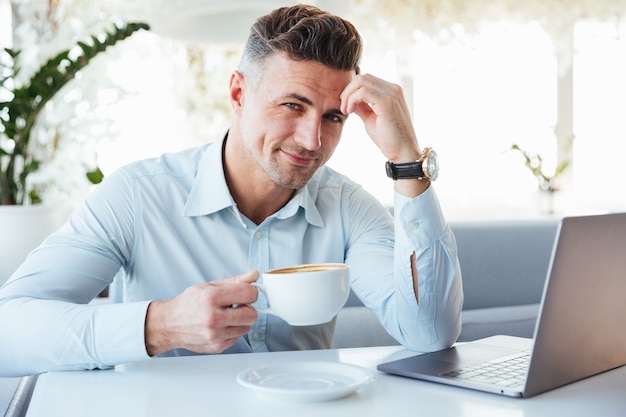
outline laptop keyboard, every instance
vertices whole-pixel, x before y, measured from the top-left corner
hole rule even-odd
[[[472,381],[508,387],[524,384],[529,366],[530,352],[525,353],[504,359],[500,359],[471,365],[441,374],[441,375]]]

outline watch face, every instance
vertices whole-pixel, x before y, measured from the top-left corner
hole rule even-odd
[[[436,152],[434,150],[430,150],[426,159],[425,162],[424,172],[427,174],[428,178],[432,180],[432,181],[436,180],[438,176],[439,168],[438,160]]]

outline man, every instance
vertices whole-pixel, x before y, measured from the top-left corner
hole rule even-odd
[[[429,351],[449,347],[458,337],[463,294],[454,238],[442,215],[433,187],[424,175],[394,164],[413,163],[423,158],[400,87],[372,76],[359,74],[361,39],[351,23],[313,7],[302,5],[277,9],[254,23],[239,68],[231,75],[229,95],[234,117],[225,137],[208,145],[126,166],[107,178],[61,228],[36,249],[0,291],[0,374],[7,376],[63,369],[94,369],[160,355],[326,348],[331,346],[334,321],[320,326],[294,327],[276,317],[257,313],[254,307],[267,305],[251,283],[258,279],[259,271],[303,263],[346,262],[351,266],[351,287],[396,339],[410,349]],[[324,166],[338,144],[347,116],[354,113],[363,120],[367,133],[390,163],[395,191],[395,222],[380,203],[355,183]],[[114,284],[122,289],[124,303],[87,305],[119,273]]]

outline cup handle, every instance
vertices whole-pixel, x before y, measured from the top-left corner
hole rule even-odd
[[[277,314],[273,312],[269,306],[266,308],[253,307],[260,313],[271,314],[275,315]],[[265,290],[265,288],[262,284],[255,282],[254,282],[250,285],[257,287],[258,291],[263,292],[267,299],[267,294]],[[268,306],[269,304],[269,299],[268,301]]]

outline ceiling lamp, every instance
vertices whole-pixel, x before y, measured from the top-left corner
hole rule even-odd
[[[250,27],[257,18],[278,7],[300,3],[296,1],[274,0],[232,0],[228,1],[218,0],[144,0],[140,11],[136,9],[141,15],[136,17],[150,24],[152,32],[165,36],[188,41],[233,43],[243,43],[247,38]]]

